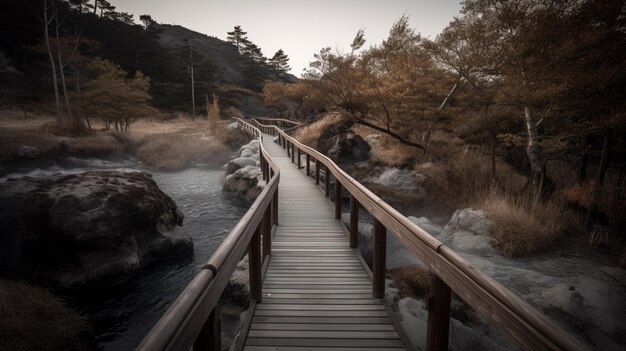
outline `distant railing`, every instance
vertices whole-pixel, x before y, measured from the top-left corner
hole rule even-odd
[[[341,219],[341,192],[344,187],[350,194],[349,242],[351,248],[357,248],[358,232],[358,210],[360,206],[364,208],[374,217],[373,236],[373,297],[383,298],[385,290],[386,256],[386,235],[387,229],[391,230],[407,249],[425,265],[431,273],[430,293],[427,302],[428,315],[427,338],[426,345],[428,350],[447,350],[448,346],[451,293],[455,293],[524,350],[589,350],[588,346],[562,329],[515,294],[485,274],[402,215],[361,184],[348,175],[331,160],[317,151],[302,144],[275,126],[263,125],[256,122],[263,133],[278,136],[278,144],[286,149],[292,163],[296,163],[299,168],[304,168],[307,176],[311,176],[311,162],[315,162],[315,183],[320,184],[322,170],[324,175],[323,188],[325,196],[330,198],[330,180],[331,174],[335,179],[335,219]],[[304,167],[301,156],[305,156]]]
[[[263,268],[271,254],[271,237],[272,227],[278,223],[278,186],[281,172],[263,147],[261,131],[248,123],[238,120],[242,128],[260,140],[260,160],[263,178],[267,183],[264,189],[241,219],[205,264],[139,345],[138,350],[188,350],[193,346],[193,350],[221,350],[219,310],[217,304],[238,263],[247,251],[249,259],[251,310],[263,299],[261,291]]]
[[[276,126],[282,130],[288,130],[302,125],[302,123],[297,121],[287,119],[279,118],[254,117],[253,120],[258,123],[261,123],[265,125],[271,125]]]

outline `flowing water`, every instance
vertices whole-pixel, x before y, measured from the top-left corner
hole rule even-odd
[[[191,168],[180,172],[166,173],[152,172],[153,178],[164,192],[173,198],[185,216],[183,230],[193,239],[194,249],[194,256],[187,259],[155,263],[123,284],[88,296],[69,297],[72,306],[84,315],[94,327],[100,345],[106,350],[133,350],[140,342],[211,255],[249,207],[249,203],[241,198],[222,192],[221,179],[225,172],[220,168]],[[43,175],[56,172],[73,173],[104,168],[128,171],[141,170],[131,163],[122,164],[90,165],[83,168],[40,170],[12,174],[3,178],[27,175]],[[236,331],[238,320],[238,312],[230,313],[227,307],[223,312],[222,327],[224,338],[223,343],[228,344]]]

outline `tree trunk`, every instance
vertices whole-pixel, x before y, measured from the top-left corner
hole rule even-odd
[[[577,180],[581,183],[587,180],[587,175],[589,160],[589,153],[585,152],[580,161],[580,165],[577,176]]]
[[[51,49],[49,37],[49,31],[48,27],[52,20],[48,18],[48,0],[44,0],[44,34],[46,46],[51,66],[53,82],[55,97],[55,105],[57,117],[57,123],[62,126],[64,120],[60,106],[60,100],[58,88],[58,80],[56,70],[56,65]],[[51,2],[52,6],[54,6],[54,2]]]
[[[458,81],[452,88],[449,93],[444,100],[440,106],[439,105],[439,110],[441,110],[445,108],[449,104],[451,100],[454,96],[458,88],[459,84]]]
[[[72,118],[71,108],[68,95],[67,90],[64,71],[64,66],[61,53],[59,41],[59,26],[60,26],[58,18],[58,13],[59,12],[55,11],[55,35],[56,39],[57,55],[58,59],[57,64],[59,68],[59,73],[61,80],[62,89],[67,111],[67,115],[72,124],[73,127],[78,127],[76,122]]]
[[[602,192],[605,178],[608,167],[609,161],[610,144],[611,134],[610,130],[605,133],[604,139],[599,171],[598,170],[598,175],[594,185],[593,193],[590,205],[587,214],[585,221],[585,227],[588,227],[590,223],[592,215],[594,215],[597,211],[598,205]]]
[[[495,133],[491,132],[489,132],[490,139],[491,143],[491,177],[492,185],[495,185],[497,182],[496,161],[496,153],[497,137]]]
[[[97,14],[98,4],[98,0],[94,0],[94,12],[93,12],[95,16]]]

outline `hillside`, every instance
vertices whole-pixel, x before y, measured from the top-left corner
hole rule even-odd
[[[204,97],[236,89],[238,93],[245,92],[249,95],[254,95],[262,89],[265,81],[275,79],[276,75],[272,75],[269,66],[255,61],[241,54],[229,43],[212,36],[205,35],[177,25],[168,25],[153,23],[149,27],[77,11],[67,3],[61,2],[58,16],[63,19],[59,29],[61,41],[67,44],[66,52],[72,51],[73,42],[80,40],[77,52],[86,62],[98,56],[118,65],[132,77],[138,70],[150,78],[150,93],[153,98],[151,105],[162,110],[191,112],[191,83],[190,66],[193,61],[196,110],[203,110]],[[12,105],[28,105],[34,101],[48,102],[53,93],[49,59],[43,43],[41,1],[33,0],[18,1],[10,0],[3,2],[3,10],[0,14],[0,29],[4,34],[0,40],[0,77],[5,83],[0,91],[0,102]],[[230,97],[222,100],[222,104],[238,105],[243,99]],[[292,81],[296,78],[287,74],[281,79]],[[190,58],[190,42],[193,53]]]

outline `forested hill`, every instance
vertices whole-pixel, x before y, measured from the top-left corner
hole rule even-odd
[[[116,64],[131,75],[138,70],[151,79],[150,91],[153,107],[170,110],[189,110],[191,105],[191,90],[190,67],[193,62],[197,106],[202,106],[204,96],[234,88],[240,91],[261,91],[265,80],[294,80],[293,76],[276,72],[264,62],[259,62],[241,54],[233,44],[178,26],[159,24],[148,16],[142,25],[136,24],[128,14],[111,11],[96,14],[83,8],[79,9],[76,1],[57,1],[58,13],[60,19],[59,34],[60,51],[75,60],[78,54],[83,62],[99,56]],[[43,0],[3,0],[0,6],[0,30],[3,34],[0,38],[0,78],[4,83],[0,89],[0,101],[26,101],[39,99],[52,93],[51,72],[43,37]],[[49,27],[51,37],[56,39],[56,23],[51,23]],[[85,65],[76,62],[74,66]]]

